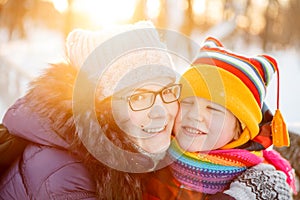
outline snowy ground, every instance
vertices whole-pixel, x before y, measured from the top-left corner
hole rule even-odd
[[[5,40],[5,30],[0,30],[0,57],[3,57],[25,72],[32,78],[38,75],[44,67],[45,68],[49,63],[55,63],[64,59],[64,40],[62,35],[56,32],[43,29],[36,29],[29,34],[29,38],[25,40],[19,40],[7,43]],[[290,129],[295,131],[300,134],[300,108],[299,104],[300,100],[300,62],[299,53],[294,49],[289,49],[289,50],[273,52],[267,52],[269,53],[277,58],[280,68],[281,83],[280,94],[281,99],[280,104],[280,108]],[[273,77],[273,80],[268,88],[269,90],[267,97],[268,104],[271,109],[275,111],[276,105],[275,97],[276,95],[276,77]],[[0,100],[0,118],[1,120],[5,111],[9,105],[3,105]],[[244,49],[245,52],[251,51],[256,53],[256,49]],[[21,95],[25,92],[27,83],[24,83],[24,89]]]

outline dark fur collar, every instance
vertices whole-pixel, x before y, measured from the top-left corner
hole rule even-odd
[[[48,68],[42,75],[32,82],[30,84],[30,89],[24,98],[26,106],[28,106],[34,112],[38,114],[42,121],[47,122],[53,131],[55,133],[61,137],[69,143],[73,142],[72,141],[71,136],[75,130],[72,109],[72,98],[73,88],[77,73],[77,69],[67,64],[61,64],[53,65]]]

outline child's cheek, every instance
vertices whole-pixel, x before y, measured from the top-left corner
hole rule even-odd
[[[182,121],[182,116],[181,111],[179,111],[176,117],[173,129],[173,132],[176,136],[179,132],[181,127]]]

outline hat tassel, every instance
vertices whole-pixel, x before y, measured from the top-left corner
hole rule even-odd
[[[273,144],[278,147],[287,146],[291,145],[290,144],[289,135],[288,133],[286,124],[279,109],[278,108],[275,112],[275,114],[271,123],[271,127],[273,140]]]
[[[278,147],[288,146],[290,145],[290,141],[287,127],[282,115],[279,109],[279,72],[277,68],[277,109],[275,112],[275,114],[271,123],[271,128],[272,134],[273,144]]]

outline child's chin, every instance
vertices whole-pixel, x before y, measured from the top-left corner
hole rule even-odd
[[[180,140],[182,141],[179,141],[178,143],[181,148],[182,149],[189,152],[193,152],[196,151],[194,146],[193,146],[192,142],[188,141],[190,142],[184,141]]]
[[[178,139],[178,143],[180,147],[184,150],[188,152],[197,152],[208,151],[212,150],[212,148],[207,146],[203,144],[198,144],[194,143],[189,140],[183,141],[184,140],[179,141]]]

